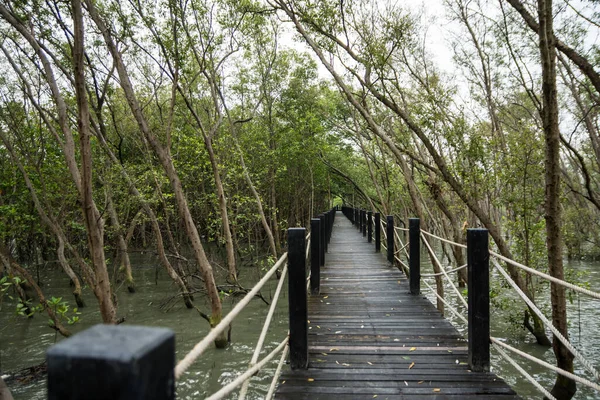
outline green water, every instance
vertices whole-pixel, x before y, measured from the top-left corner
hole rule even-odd
[[[181,359],[207,332],[208,325],[195,310],[187,310],[180,303],[167,312],[161,311],[159,305],[176,291],[164,272],[160,270],[158,284],[154,283],[156,261],[151,257],[139,256],[134,259],[134,275],[137,285],[138,293],[130,294],[122,287],[118,289],[119,307],[118,315],[127,317],[127,323],[172,328],[176,334],[177,359]],[[178,399],[200,399],[215,392],[246,369],[269,307],[259,299],[251,302],[233,324],[232,346],[224,350],[210,349],[197,361],[177,384]],[[16,370],[43,362],[46,348],[61,339],[47,326],[47,315],[38,315],[30,321],[12,314],[14,307],[6,298],[0,313],[0,369],[4,372]],[[585,356],[600,369],[600,302],[581,295],[579,303],[576,294],[569,306],[570,337],[572,341]],[[553,351],[534,345],[531,336],[510,324],[505,316],[511,311],[492,309],[492,335],[504,339],[510,344],[554,364]],[[492,370],[500,375],[524,398],[542,398],[537,390],[493,351]],[[263,355],[275,347],[284,337],[288,329],[287,312],[287,297],[284,291],[278,305]],[[55,270],[42,270],[39,275],[47,295],[61,296],[70,301],[70,289],[63,273]],[[16,400],[46,399],[46,381],[40,380],[27,384],[13,383],[9,385]],[[252,379],[248,399],[260,399],[267,392],[276,364],[274,360],[267,368]],[[82,309],[81,322],[71,328],[75,333],[99,322],[100,316],[94,299],[88,289],[85,296],[89,307]],[[600,262],[581,262],[570,262],[566,267],[585,272],[592,290],[600,290]],[[520,364],[547,388],[551,387],[555,375],[532,363],[514,356]],[[258,279],[259,273],[256,268],[242,268],[241,283],[250,288]],[[600,399],[600,393],[579,386],[575,399]],[[271,280],[263,290],[264,297],[270,300],[277,283]],[[448,311],[446,316],[464,333],[466,328]],[[195,303],[202,309],[208,310],[209,306],[198,296]],[[226,313],[237,299],[227,298],[224,303]],[[580,365],[576,363],[576,371],[593,380]],[[447,299],[456,304],[450,288],[446,288]],[[516,308],[520,303],[516,297],[510,297]],[[501,280],[499,276],[492,274],[492,280]],[[422,285],[424,294],[428,290]],[[540,293],[539,298],[548,296]],[[423,255],[422,261],[429,259]]]
[[[189,310],[179,303],[167,312],[160,311],[160,305],[177,291],[162,269],[159,274],[158,284],[155,283],[155,259],[138,256],[133,262],[137,290],[136,294],[129,294],[123,286],[118,291],[119,306],[117,315],[126,317],[127,324],[167,327],[175,331],[176,337],[176,360],[181,359],[208,331],[208,323],[200,317],[196,310]],[[233,344],[224,350],[210,349],[195,363],[177,383],[177,395],[179,399],[197,399],[206,397],[234,379],[240,371],[247,368],[269,307],[260,298],[251,301],[233,324],[232,337]],[[37,315],[30,320],[12,314],[15,306],[5,299],[0,315],[0,369],[5,373],[41,363],[44,359],[46,349],[61,338],[47,327],[47,314]],[[262,355],[268,354],[284,338],[288,328],[287,311],[287,294],[282,292],[272,323],[270,333],[267,337]],[[71,301],[70,289],[63,273],[55,270],[40,271],[40,277],[47,296],[60,296]],[[8,384],[16,400],[41,400],[46,398],[46,380],[39,380],[28,384],[12,383]],[[262,399],[269,388],[278,358],[252,379],[247,399]],[[81,322],[69,328],[75,333],[101,322],[95,299],[88,289],[85,297],[88,307],[82,309]],[[259,274],[256,268],[244,268],[240,278],[242,285],[252,287]],[[273,280],[267,283],[261,293],[269,302],[278,282]],[[230,310],[238,298],[225,298],[224,303],[224,314]],[[209,305],[198,296],[194,304],[209,313]]]
[[[580,353],[598,369],[600,369],[600,301],[584,295],[573,293],[568,304],[569,332],[570,340]],[[509,308],[501,309],[490,305],[491,336],[501,339],[506,343],[555,366],[555,359],[551,348],[545,348],[536,344],[534,338],[521,326],[511,322],[509,315],[515,316],[518,321],[522,321],[524,303],[511,288],[505,289],[499,299],[504,298],[508,299]],[[492,348],[491,359],[492,371],[502,377],[522,397],[528,399],[540,399],[544,396],[511,365]],[[565,268],[584,273],[584,280],[589,282],[591,290],[600,291],[600,261],[570,261],[565,263]],[[547,389],[551,388],[555,379],[555,374],[540,366],[505,350],[514,360]],[[467,313],[450,286],[445,285],[445,299],[466,317]],[[578,391],[573,399],[600,399],[600,393],[590,388],[578,384]],[[546,299],[546,302],[537,301],[537,305],[543,310],[546,316],[550,317],[549,285],[537,295],[537,299]],[[445,315],[463,335],[467,336],[467,326],[448,309]],[[581,364],[575,361],[575,374],[594,382],[594,377]],[[424,266],[423,274],[433,272],[428,256],[423,252],[421,259]],[[504,278],[495,271],[491,271],[491,284],[504,283]],[[431,302],[435,302],[435,296],[422,284],[421,289]],[[547,329],[548,337],[552,337],[549,329]],[[428,280],[434,288],[433,280]]]

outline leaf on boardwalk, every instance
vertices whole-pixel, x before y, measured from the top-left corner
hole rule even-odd
[[[370,365],[372,365],[374,364],[368,361],[366,362]]]
[[[405,385],[408,386],[408,385],[407,381],[404,381]]]
[[[331,352],[335,351],[339,351],[339,348],[331,348],[330,351]]]
[[[318,324],[317,327],[319,330],[321,328]]]
[[[373,394],[373,398],[377,398],[378,396],[376,393],[374,396]]]
[[[334,362],[337,362],[335,363],[339,365],[339,363],[337,360]]]
[[[408,369],[412,369],[414,367],[415,363],[416,362],[412,362],[409,366]]]
[[[434,387],[433,392],[439,392],[442,390],[439,388],[435,388]]]
[[[310,321],[310,320],[307,320],[308,324],[312,323]]]
[[[403,356],[402,358],[406,360],[410,360],[411,358],[408,356]]]
[[[307,381],[310,382],[314,382],[314,378],[308,378]]]
[[[350,364],[346,363],[341,364],[344,366],[350,366]]]
[[[420,384],[424,383],[424,381],[419,381],[418,384]]]
[[[321,353],[322,355],[326,356],[329,354],[325,353]]]
[[[342,332],[342,331],[336,331],[335,334],[343,333]]]
[[[411,347],[409,351],[411,351],[411,352],[416,350],[418,348],[414,347]]]
[[[322,298],[326,299],[330,296],[325,296]]]

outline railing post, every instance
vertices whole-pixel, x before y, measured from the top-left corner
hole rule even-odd
[[[288,286],[289,308],[289,341],[290,361],[291,369],[308,369],[308,326],[307,303],[306,278],[305,253],[306,242],[305,239],[306,232],[305,228],[290,228],[288,231],[288,263],[289,277]]]
[[[321,230],[320,227],[321,220],[318,218],[312,218],[311,221],[311,250],[310,248],[311,256],[311,279],[310,277],[311,295],[319,294],[320,290],[320,251],[319,247],[321,242],[320,237]]]
[[[394,220],[392,215],[386,216],[387,223],[386,227],[387,241],[387,259],[392,265],[394,262]]]
[[[411,294],[417,295],[420,294],[420,218],[409,218],[409,265],[410,277],[409,281]]]
[[[381,248],[381,230],[380,213],[377,212],[374,214],[375,218],[375,248],[376,252],[380,252]]]
[[[325,225],[325,218],[324,214],[319,214],[318,218],[320,219],[320,256],[321,266],[325,266],[325,258],[326,247],[325,230],[326,232]]]
[[[367,216],[367,237],[368,243],[371,243],[372,241],[372,232],[373,224],[372,211],[368,211]]]
[[[47,352],[48,378],[48,399],[53,400],[89,399],[94,400],[106,399],[157,400],[162,399],[175,400],[175,381],[174,377],[175,359],[175,335],[170,329],[125,325],[97,325],[52,346]]]
[[[467,252],[468,274],[468,360],[471,370],[475,372],[489,371],[490,363],[490,346],[489,342],[490,332],[489,297],[489,264],[488,233],[487,229],[467,229]]]
[[[363,210],[362,213],[362,222],[363,220],[362,233],[363,237],[366,237],[367,233],[367,223],[366,218],[367,220],[367,214],[366,210]]]
[[[362,220],[361,215],[362,217],[362,212],[361,210],[357,210],[358,226],[357,225],[359,232],[362,232]]]

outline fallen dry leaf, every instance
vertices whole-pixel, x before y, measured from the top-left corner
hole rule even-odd
[[[412,369],[414,367],[415,363],[416,362],[412,362],[409,366],[408,369]]]
[[[308,378],[307,381],[309,382],[313,382],[314,380],[314,378]]]
[[[442,390],[438,388],[435,388],[434,387],[433,392],[439,392]]]
[[[424,381],[419,381],[418,384],[420,384],[424,383]]]
[[[366,362],[370,365],[372,365],[374,364],[370,362]]]
[[[414,347],[411,347],[409,351],[411,351],[411,352],[416,350],[418,348]]]

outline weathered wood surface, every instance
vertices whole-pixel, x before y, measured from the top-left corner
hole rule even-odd
[[[411,295],[406,277],[396,267],[391,267],[385,259],[342,214],[338,213],[325,265],[321,272],[321,294],[308,297],[309,335],[309,370],[287,371],[281,376],[275,398],[280,399],[469,399],[517,399],[515,392],[502,380],[492,373],[471,373],[467,364],[467,343],[448,321],[444,319],[430,302],[421,295]]]

